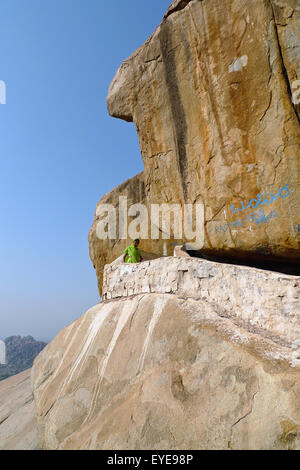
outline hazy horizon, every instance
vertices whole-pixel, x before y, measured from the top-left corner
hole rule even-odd
[[[25,337],[32,336],[36,341],[47,342],[51,341],[54,338],[46,337],[35,337],[32,335],[8,335],[10,336],[2,337],[1,335],[0,340],[0,341],[4,341],[6,339],[10,337],[17,337],[19,336],[23,338]]]

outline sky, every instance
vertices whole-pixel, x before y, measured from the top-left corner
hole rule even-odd
[[[0,105],[0,338],[15,335],[31,335],[38,339],[50,340],[64,327],[100,301],[95,271],[89,258],[88,233],[92,224],[96,203],[103,195],[127,179],[144,170],[135,125],[108,116],[106,101],[108,87],[122,61],[132,54],[149,37],[160,22],[172,0],[115,0],[108,2],[101,0],[1,0],[0,13],[0,80],[6,84],[6,103]]]

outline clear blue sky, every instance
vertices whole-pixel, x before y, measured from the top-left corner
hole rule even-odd
[[[1,0],[0,13],[0,80],[5,81],[7,89],[7,103],[0,106],[0,260],[0,339],[12,335],[32,335],[38,338],[52,338],[61,329],[99,301],[96,276],[89,257],[87,236],[92,222],[96,203],[102,195],[143,169],[135,126],[108,116],[106,105],[108,87],[119,65],[146,40],[160,22],[171,0],[114,0],[106,2],[102,0]]]

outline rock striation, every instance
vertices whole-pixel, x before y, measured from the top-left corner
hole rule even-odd
[[[106,266],[103,285],[104,300],[66,328],[47,346],[35,360],[32,375],[41,448],[49,449],[300,449],[300,390],[299,277],[181,257],[158,259],[144,262],[139,265],[119,264]]]
[[[300,74],[300,6],[297,0],[184,0],[173,2],[158,27],[142,46],[123,62],[110,85],[107,100],[110,116],[134,122],[137,130],[145,171],[127,183],[132,189],[131,203],[143,202],[149,206],[154,203],[203,203],[205,208],[204,226],[205,238],[202,252],[209,254],[229,255],[235,258],[299,262],[299,226],[300,107],[297,100]],[[96,269],[101,289],[103,266],[120,255],[120,239],[113,243],[96,239],[94,223],[90,235],[91,257]],[[162,247],[154,240],[147,240],[147,251],[162,253]],[[111,200],[123,193],[123,187],[118,187],[110,193]],[[168,244],[167,254],[172,256],[171,240]],[[285,186],[289,189],[280,196],[278,191]],[[184,237],[176,242],[181,244],[187,241]]]

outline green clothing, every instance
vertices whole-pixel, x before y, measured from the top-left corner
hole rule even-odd
[[[136,263],[140,262],[141,254],[140,250],[133,245],[135,244],[132,244],[124,250],[124,254],[126,254],[125,262],[130,263]]]

